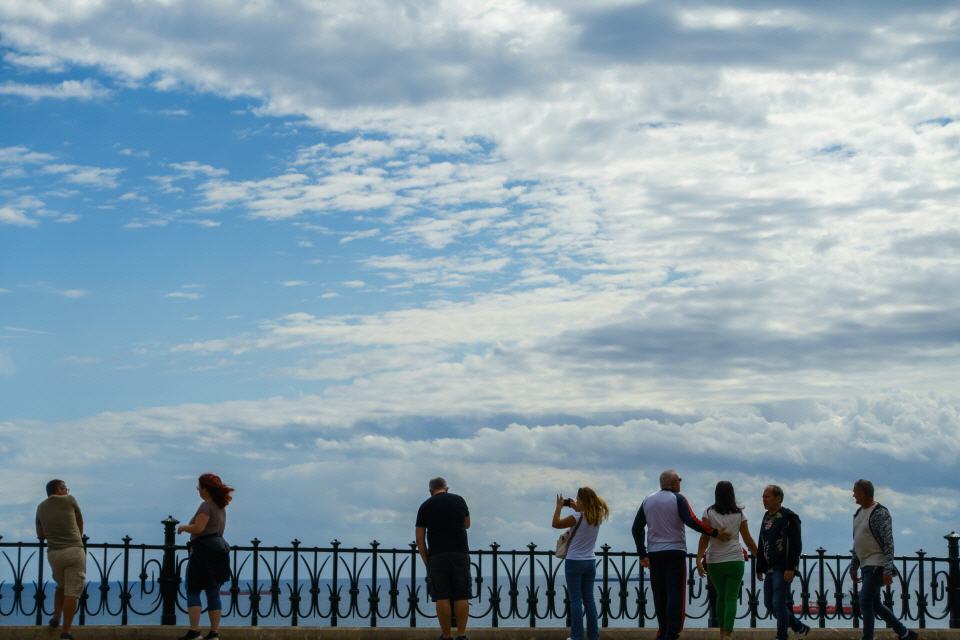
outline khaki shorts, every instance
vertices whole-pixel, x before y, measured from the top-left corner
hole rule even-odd
[[[84,548],[78,547],[67,548],[48,551],[48,559],[55,581],[66,597],[79,597],[84,589],[85,581],[85,574],[86,552]]]

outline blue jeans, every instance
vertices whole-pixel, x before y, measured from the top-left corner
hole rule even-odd
[[[204,591],[207,599],[207,609],[210,611],[219,611],[222,607],[218,586]],[[191,591],[187,589],[187,601],[188,607],[201,606],[200,591]]]
[[[863,640],[873,640],[875,621],[875,614],[879,614],[889,628],[893,629],[898,637],[904,637],[907,633],[907,629],[899,620],[894,613],[883,604],[881,598],[881,590],[883,586],[883,568],[876,566],[861,567],[862,583],[859,598],[861,613],[863,620]]]
[[[788,627],[797,632],[801,631],[805,626],[793,615],[792,604],[791,583],[785,582],[783,570],[775,570],[766,574],[764,582],[764,602],[767,609],[777,620],[777,640],[787,640],[788,634]]]
[[[594,587],[596,572],[596,565],[594,560],[572,560],[566,559],[564,567],[570,610],[570,640],[583,640],[583,616],[586,611],[588,640],[599,640],[598,615],[594,598]]]

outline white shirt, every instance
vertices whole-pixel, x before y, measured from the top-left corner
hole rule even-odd
[[[710,538],[706,553],[706,563],[713,563],[740,561],[744,561],[739,535],[741,524],[748,521],[744,513],[720,514],[711,507],[704,512],[702,519],[707,520],[712,528],[721,528],[731,535],[731,539],[727,541],[721,541],[717,538]]]
[[[582,513],[576,512],[572,515],[580,523],[568,547],[566,559],[571,560],[595,560],[595,547],[600,525],[591,525],[584,519]]]
[[[874,537],[869,526],[869,520],[877,504],[876,502],[869,507],[861,509],[854,519],[854,551],[860,561],[861,566],[885,566],[885,561],[882,550],[878,542]]]

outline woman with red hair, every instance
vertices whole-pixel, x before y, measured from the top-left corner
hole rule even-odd
[[[203,501],[188,524],[178,527],[177,533],[190,533],[190,556],[187,568],[187,599],[190,628],[180,640],[218,639],[222,607],[219,592],[220,585],[230,579],[229,554],[230,549],[223,537],[226,521],[226,507],[232,499],[233,488],[225,485],[218,475],[206,473],[199,477],[197,489]],[[199,629],[202,610],[200,596],[201,591],[206,593],[208,613],[210,619],[211,631],[203,637]]]

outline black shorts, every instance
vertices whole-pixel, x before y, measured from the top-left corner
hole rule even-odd
[[[435,602],[439,600],[467,600],[472,597],[470,563],[470,559],[468,553],[450,552],[445,552],[429,556],[427,565],[428,593]]]

